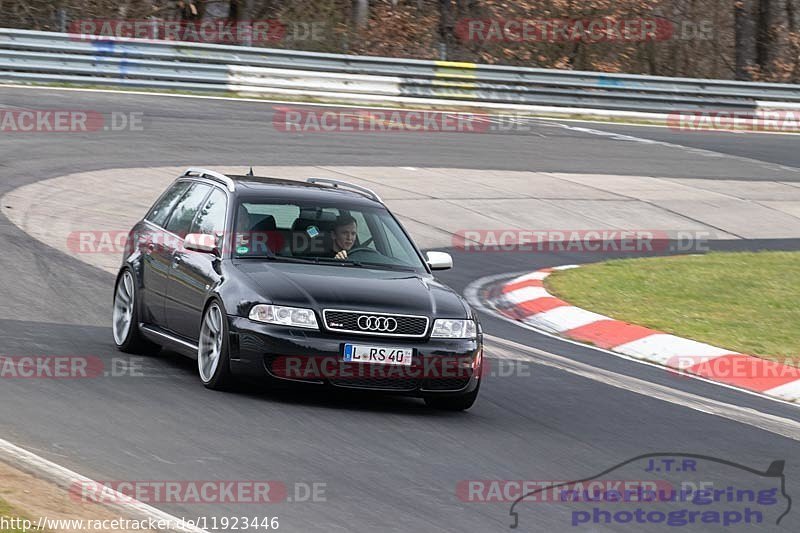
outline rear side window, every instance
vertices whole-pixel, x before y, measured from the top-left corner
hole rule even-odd
[[[227,198],[225,193],[218,188],[214,189],[197,215],[191,227],[190,233],[212,234],[216,232],[223,232],[225,226],[226,206]]]
[[[151,209],[145,219],[161,227],[165,225],[167,218],[176,204],[187,190],[191,184],[189,181],[179,181],[172,186],[157,202]]]
[[[173,210],[165,229],[182,237],[187,234],[194,218],[202,206],[206,196],[212,187],[204,184],[195,183],[177,204]]]

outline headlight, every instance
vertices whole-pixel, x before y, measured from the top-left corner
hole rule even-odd
[[[470,339],[476,338],[476,323],[472,320],[462,320],[438,319],[434,321],[433,331],[431,336],[437,338],[447,338]]]
[[[309,309],[272,305],[261,304],[253,306],[249,314],[249,318],[254,321],[275,324],[314,329],[319,329],[314,311]]]

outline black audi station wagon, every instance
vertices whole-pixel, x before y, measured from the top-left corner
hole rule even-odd
[[[482,331],[476,315],[460,295],[434,278],[431,271],[452,268],[450,254],[430,251],[423,255],[374,191],[333,179],[309,178],[306,182],[262,177],[225,175],[209,170],[191,168],[173,182],[130,233],[114,291],[113,338],[122,352],[148,352],[163,346],[197,359],[201,382],[210,389],[229,389],[238,377],[308,383],[326,387],[373,390],[422,397],[430,407],[461,411],[470,407],[478,396],[483,353]]]

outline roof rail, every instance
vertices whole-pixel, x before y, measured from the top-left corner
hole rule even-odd
[[[327,178],[309,177],[306,181],[313,184],[318,184],[330,186],[334,188],[338,188],[349,189],[360,193],[378,202],[382,203],[381,199],[375,192],[368,188],[343,181]]]
[[[235,182],[229,177],[218,172],[201,168],[192,167],[186,170],[183,175],[186,176],[190,176],[195,175],[199,177],[203,177],[220,182],[225,185],[230,192],[235,192]]]

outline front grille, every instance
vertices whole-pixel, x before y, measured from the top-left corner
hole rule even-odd
[[[341,310],[327,310],[323,311],[326,328],[331,331],[353,333],[368,335],[399,337],[424,337],[428,328],[429,318],[422,316],[404,315],[385,313],[377,313]]]

